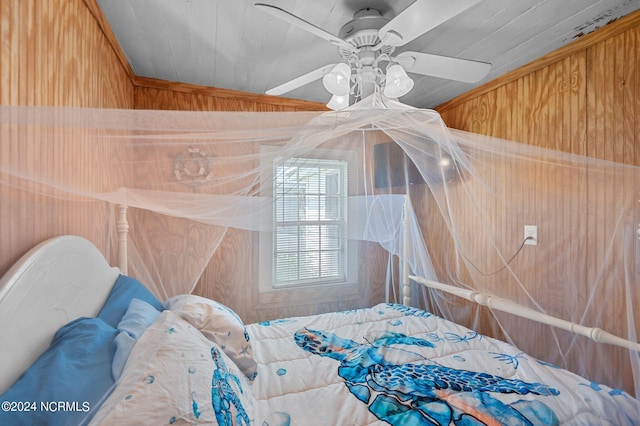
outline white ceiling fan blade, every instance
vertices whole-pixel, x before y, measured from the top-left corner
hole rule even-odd
[[[470,83],[474,83],[479,81],[487,75],[491,68],[491,64],[484,62],[470,60],[418,52],[413,52],[407,51],[399,54],[392,59],[402,65],[406,71],[426,75],[438,77],[446,79]]]
[[[323,77],[327,73],[331,71],[337,64],[329,64],[315,70],[266,91],[265,94],[271,95],[278,96],[296,89]]]
[[[355,50],[354,46],[334,35],[300,18],[283,9],[271,5],[259,3],[255,3],[254,6],[266,13],[270,14],[282,20],[298,27],[319,37],[324,39],[337,46],[352,50]]]
[[[379,30],[379,36],[381,41],[377,47],[382,45],[401,46],[409,42],[478,3],[480,0],[417,0],[391,20]]]

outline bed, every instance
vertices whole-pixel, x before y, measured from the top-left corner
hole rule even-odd
[[[0,365],[1,424],[252,424],[281,425],[456,424],[638,424],[640,403],[627,393],[598,384],[538,360],[505,343],[479,334],[427,312],[401,304],[381,304],[370,308],[305,317],[288,318],[246,325],[232,310],[216,301],[193,295],[182,295],[160,302],[142,283],[110,266],[97,249],[84,238],[63,235],[46,241],[28,252],[0,281],[0,308],[3,348]]]

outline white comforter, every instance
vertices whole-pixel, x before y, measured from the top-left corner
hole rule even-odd
[[[252,382],[225,353],[225,348],[220,347],[177,312],[166,311],[141,337],[132,351],[117,387],[94,418],[93,423],[116,424],[233,424],[308,425],[429,424],[444,425],[497,424],[537,425],[542,424],[619,425],[640,423],[640,403],[624,392],[598,385],[564,370],[543,363],[502,342],[481,335],[425,312],[402,306],[381,304],[370,309],[278,320],[246,326],[257,367],[257,376]]]

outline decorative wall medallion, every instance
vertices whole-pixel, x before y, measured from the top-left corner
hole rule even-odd
[[[214,158],[198,148],[188,148],[187,150],[179,154],[174,157],[174,176],[177,182],[183,183],[193,187],[197,187],[211,182],[214,176],[213,168]]]

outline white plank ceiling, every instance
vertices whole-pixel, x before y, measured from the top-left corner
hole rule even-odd
[[[137,76],[259,93],[327,64],[339,62],[341,58],[336,47],[325,40],[253,7],[256,0],[97,0]],[[489,62],[493,65],[488,75],[478,83],[462,83],[440,78],[409,74],[416,81],[413,90],[399,99],[406,104],[423,108],[433,108],[481,84],[531,61],[640,8],[640,0],[482,0],[473,7],[445,22],[409,43],[396,49],[396,53],[408,50]],[[343,25],[352,19],[355,12],[366,7],[377,9],[391,19],[411,4],[414,0],[260,0],[265,3],[279,7],[336,36]],[[318,80],[283,95],[290,98],[326,103],[332,97]]]

